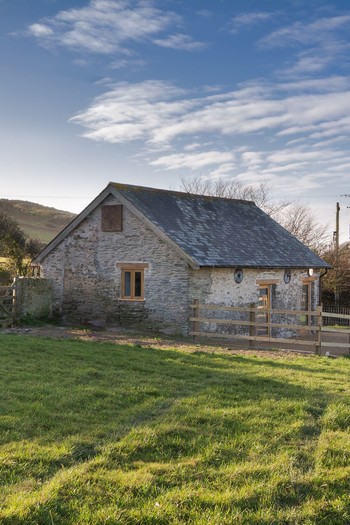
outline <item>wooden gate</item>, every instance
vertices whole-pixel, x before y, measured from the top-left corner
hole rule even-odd
[[[12,325],[16,319],[16,303],[17,301],[16,288],[15,284],[10,286],[0,286],[0,325]]]

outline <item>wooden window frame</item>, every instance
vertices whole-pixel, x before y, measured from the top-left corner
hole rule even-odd
[[[148,263],[118,263],[117,266],[121,271],[121,279],[120,296],[120,300],[125,301],[140,302],[144,302],[144,270],[148,268]],[[135,296],[136,280],[136,273],[141,273],[141,296]],[[127,271],[131,274],[131,278],[130,287],[131,285],[130,295],[126,295],[125,288],[125,280]]]

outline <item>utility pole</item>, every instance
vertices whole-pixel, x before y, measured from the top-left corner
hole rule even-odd
[[[341,197],[345,197],[349,198],[350,196],[350,194],[344,194],[342,195],[341,196]],[[350,225],[349,227],[349,239],[350,237]],[[348,205],[347,208],[350,208]]]
[[[340,206],[338,201],[336,204],[336,229],[334,233],[335,249],[335,272],[334,295],[334,302],[336,307],[339,306],[339,299],[338,280],[339,258],[339,222]]]

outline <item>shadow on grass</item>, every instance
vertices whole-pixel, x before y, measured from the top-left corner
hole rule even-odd
[[[0,380],[0,397],[2,446],[9,461],[3,465],[3,486],[16,490],[29,478],[38,482],[30,500],[24,494],[22,510],[13,510],[11,517],[1,516],[3,525],[75,523],[78,519],[80,505],[118,505],[124,509],[146,505],[147,501],[187,484],[197,487],[214,485],[219,471],[226,466],[241,465],[252,460],[261,461],[258,451],[272,460],[280,448],[293,446],[300,451],[292,466],[302,474],[314,467],[309,448],[303,451],[302,442],[316,442],[321,430],[320,420],[332,395],[325,393],[318,381],[304,386],[301,380],[306,370],[290,368],[299,377],[286,376],[286,366],[271,366],[271,361],[204,353],[184,354],[178,351],[119,346],[109,343],[90,343],[78,341],[54,341],[10,336],[0,338],[0,361],[6,373]],[[305,482],[289,491],[287,482],[277,487],[276,494],[270,496],[270,506],[292,507],[304,493]],[[113,483],[109,483],[99,472],[128,473],[147,467],[152,483],[129,485],[118,474]],[[248,508],[253,512],[265,501],[257,490],[254,496],[231,501],[236,510]],[[44,503],[40,503],[41,485],[47,489],[51,483],[53,492]],[[105,523],[138,523],[121,519]],[[313,497],[319,497],[316,487],[308,492]],[[162,523],[162,517],[144,523]],[[198,505],[207,508],[198,498]],[[154,478],[152,468],[159,472]],[[224,476],[221,490],[225,490]]]

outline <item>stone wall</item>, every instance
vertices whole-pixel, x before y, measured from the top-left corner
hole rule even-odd
[[[53,310],[65,319],[83,323],[90,322],[101,325],[117,323],[123,325],[134,325],[186,334],[188,327],[189,310],[188,305],[188,265],[176,252],[124,206],[123,211],[123,230],[119,232],[101,232],[101,209],[97,208],[46,257],[42,264],[42,276],[51,278],[53,285]],[[119,266],[124,263],[143,263],[148,265],[144,271],[144,302],[121,300],[121,270]],[[110,196],[102,204],[119,204],[114,197]]]
[[[257,281],[267,281],[278,280],[279,284],[276,287],[273,307],[277,308],[292,309],[300,309],[301,305],[301,286],[303,279],[307,279],[307,271],[297,270],[292,271],[291,279],[289,284],[284,284],[284,270],[280,269],[272,270],[244,269],[244,277],[241,283],[237,284],[234,279],[234,269],[230,268],[211,268],[213,269],[190,270],[190,289],[189,294],[190,300],[197,299],[202,303],[211,304],[216,304],[226,306],[240,306],[249,304],[258,300],[258,285]],[[317,280],[315,283],[312,300],[314,309],[318,302],[318,291]]]
[[[243,269],[244,277],[241,283],[237,284],[234,279],[234,269],[226,268],[214,268],[212,269],[190,270],[190,280],[189,298],[192,303],[197,298],[200,304],[227,306],[249,307],[253,304],[257,306],[259,294],[259,283],[266,282],[276,282],[271,289],[271,305],[273,309],[288,310],[302,310],[302,284],[308,280],[307,271],[293,270],[289,284],[284,283],[284,270],[280,269],[273,270],[259,269]],[[203,316],[213,319],[226,319],[250,321],[249,313],[237,312],[228,312],[208,309],[203,311]],[[249,335],[249,326],[243,327],[239,325],[226,325],[213,322],[201,326],[207,331],[219,331],[223,333],[237,333]],[[272,322],[278,323],[299,324],[299,316],[289,316],[274,314]],[[315,310],[319,299],[318,276],[312,286],[311,309]],[[294,335],[287,329],[279,330],[279,335],[284,336]]]
[[[37,318],[49,318],[52,314],[52,289],[50,279],[17,277],[15,280],[16,292],[16,315],[19,319],[28,315]]]

